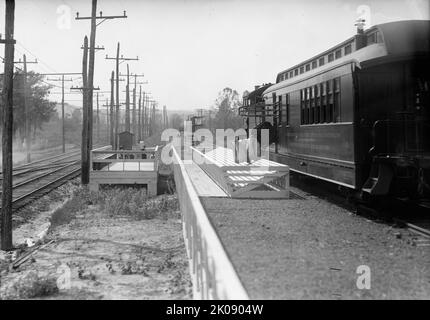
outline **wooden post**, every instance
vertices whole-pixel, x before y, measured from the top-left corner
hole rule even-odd
[[[3,176],[2,185],[2,207],[1,211],[2,215],[1,224],[1,250],[11,250],[13,246],[12,239],[12,172],[13,168],[12,155],[13,117],[13,85],[14,51],[14,24],[15,0],[6,0],[5,27],[5,39],[4,70],[2,95],[3,105],[3,122],[2,145],[2,172]]]
[[[120,45],[119,41],[117,47],[116,68],[116,115],[115,130],[115,150],[118,150],[119,142],[119,129],[120,113],[119,92],[119,59],[120,49]]]
[[[142,87],[140,86],[139,98],[138,107],[138,141],[139,143],[142,139],[142,118],[141,120],[142,114]]]
[[[133,92],[133,104],[132,117],[132,121],[133,135],[134,133],[133,139],[134,144],[135,144],[138,137],[137,129],[136,127],[137,123],[136,118],[136,98],[137,80],[137,75],[135,75],[134,77],[135,79],[133,80],[135,80]]]
[[[130,106],[129,87],[129,66],[127,63],[127,75],[126,94],[126,113],[125,118],[126,126],[125,130],[130,132]]]
[[[115,74],[114,71],[112,71],[111,76],[111,92],[110,111],[110,144],[111,144],[113,149],[115,149],[115,144],[114,125],[114,78]]]
[[[97,91],[96,96],[96,122],[97,130],[96,128],[97,136],[97,142],[99,142],[100,138],[100,127],[99,110],[99,94]]]
[[[83,80],[83,124],[82,135],[81,158],[81,183],[86,186],[89,182],[89,156],[88,133],[88,120],[88,103],[87,94],[88,90],[85,89],[88,87],[87,73],[88,53],[88,39],[86,35],[84,39],[83,54],[82,70]]]
[[[62,76],[62,152],[65,153],[65,109],[64,92],[64,85],[65,87],[64,80],[64,73]]]
[[[106,98],[106,106],[105,104],[106,110],[106,139],[107,143],[110,143],[110,119],[109,104],[109,100],[110,99]]]
[[[27,65],[26,56],[24,53],[23,58],[23,86],[24,102],[25,130],[25,139],[26,153],[26,157],[27,163],[31,163],[31,157],[30,150],[31,146],[30,137],[29,119],[30,117],[28,107],[29,109],[28,102],[28,97],[29,93],[27,89]]]
[[[92,0],[91,26],[90,41],[89,57],[88,74],[88,84],[83,91],[88,90],[88,97],[87,95],[88,102],[88,127],[89,125],[88,132],[88,149],[91,150],[92,148],[92,144],[93,140],[92,136],[93,132],[93,89],[94,75],[95,53],[96,24],[97,0]]]

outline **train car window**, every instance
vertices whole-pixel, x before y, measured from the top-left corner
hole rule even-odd
[[[320,85],[321,87],[321,123],[327,122],[326,121],[326,83],[324,82]]]
[[[316,60],[312,62],[312,69],[318,68],[317,67],[317,61]]]
[[[287,114],[286,111],[288,110],[286,110],[288,95],[286,95],[285,98],[285,103],[282,104],[281,107],[280,117],[281,121],[282,124],[286,123]]]
[[[303,74],[304,72],[304,67],[302,67],[304,66],[300,67],[300,74]]]
[[[285,80],[288,79],[288,72],[284,74],[284,78]]]
[[[341,50],[340,48],[339,50],[335,51],[335,59],[337,59],[341,58],[342,55]]]
[[[282,95],[281,95],[279,96],[278,97],[278,102],[276,106],[276,109],[274,109],[274,114],[276,118],[276,122],[278,126],[282,125],[282,110],[283,106],[282,99]]]
[[[311,89],[311,93],[310,108],[310,119],[309,121],[312,125],[312,123],[315,123],[315,87],[313,86],[309,89]]]
[[[327,115],[327,122],[333,122],[333,114],[334,110],[333,97],[333,82],[331,81],[327,81],[327,102],[328,106]]]
[[[328,56],[328,62],[332,62],[334,59],[334,54],[332,53],[331,52]]]
[[[300,98],[301,96],[300,103],[300,122],[301,124],[305,124],[305,90],[303,89],[304,90],[300,90]]]
[[[307,64],[306,67],[306,71],[310,71],[310,66],[311,68],[310,64]]]
[[[293,76],[293,71],[291,71],[290,74],[289,78],[290,77],[291,79],[294,75]]]
[[[334,90],[335,92],[339,92],[340,90],[340,78],[335,78],[334,81]]]
[[[310,88],[307,88],[306,91],[306,113],[305,120],[306,124],[310,124],[311,123],[310,121],[311,101],[310,96],[311,98],[311,92]]]
[[[377,32],[374,32],[370,34],[367,37],[367,44],[369,45],[375,43],[377,43],[378,36],[377,38]]]
[[[334,81],[334,117],[333,121],[336,122],[340,122],[340,117],[341,113],[340,106],[340,78],[335,78]]]
[[[352,50],[352,47],[350,43],[348,46],[347,44],[344,48],[344,55],[346,55],[351,54]]]
[[[298,74],[298,69],[295,69],[294,73],[296,77]]]
[[[319,65],[320,67],[324,65],[325,63],[325,57],[321,57],[319,60]]]
[[[316,98],[315,103],[315,113],[314,122],[316,123],[320,123],[320,112],[321,106],[320,89],[320,85],[316,85],[315,88],[315,94]]]

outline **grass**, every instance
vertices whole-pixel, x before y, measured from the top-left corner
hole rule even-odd
[[[2,287],[0,291],[0,300],[6,300],[27,299],[48,296],[58,293],[58,286],[57,288],[56,278],[52,276],[42,275],[38,274],[35,270],[31,270],[26,272],[15,281],[6,286]]]
[[[160,218],[158,219],[180,218],[179,207],[179,203],[176,195],[164,195],[153,198],[147,198],[145,189],[138,189],[130,188],[124,189],[114,188],[96,192],[91,192],[85,187],[79,187],[74,192],[71,198],[60,208],[55,211],[51,218],[51,224],[53,227],[69,223],[73,220],[77,213],[85,210],[91,205],[97,205],[103,213],[111,217],[120,216],[129,216],[139,220]]]

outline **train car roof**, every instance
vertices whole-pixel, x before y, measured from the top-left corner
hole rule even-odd
[[[272,85],[272,83],[268,83],[260,86],[260,87],[253,91],[248,93],[244,98],[249,99],[255,99],[257,97],[261,96],[266,89]]]
[[[406,21],[391,22],[374,26],[381,31],[385,45],[387,49],[387,54],[419,53],[428,53],[430,50],[430,20],[410,20]]]
[[[278,87],[278,84],[283,83],[288,85],[294,82],[300,81],[319,72],[327,71],[331,67],[344,63],[348,60],[360,62],[385,55],[390,55],[412,53],[424,53],[428,54],[430,50],[430,20],[407,20],[386,23],[373,26],[363,32],[367,36],[374,34],[378,34],[377,44],[383,45],[384,49],[374,50],[375,43],[353,51],[349,54],[336,59],[321,66],[307,70],[299,74],[295,74],[292,78],[287,76],[308,65],[310,66],[313,62],[317,63],[319,59],[340,50],[349,44],[354,44],[355,40],[355,35],[339,44],[317,55],[283,71],[278,73],[275,86]],[[282,79],[282,75],[286,75],[287,79]],[[270,87],[265,91],[272,91],[272,87]]]

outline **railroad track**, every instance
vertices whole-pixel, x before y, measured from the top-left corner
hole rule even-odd
[[[60,163],[65,160],[69,159],[72,157],[76,157],[77,160],[80,154],[80,150],[75,150],[69,152],[60,154],[53,156],[41,159],[25,164],[18,166],[14,166],[13,169],[13,174],[17,174],[20,172],[25,172],[29,170],[36,170],[43,167],[43,165],[48,165],[54,163]],[[0,179],[2,179],[2,172],[0,172]]]
[[[17,210],[48,193],[54,189],[57,188],[66,182],[78,176],[79,176],[81,168],[79,162],[66,165],[39,176],[36,178],[32,178],[19,184],[16,188],[14,185],[13,194],[13,210]]]
[[[14,211],[18,210],[33,201],[39,198],[68,181],[78,176],[81,168],[79,156],[80,152],[76,151],[55,156],[43,159],[15,168],[13,173],[14,183],[12,188],[13,198],[12,206]]]

